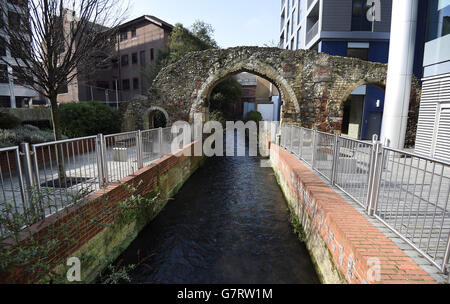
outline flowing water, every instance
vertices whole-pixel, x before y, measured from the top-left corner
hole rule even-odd
[[[132,264],[138,265],[131,273],[132,283],[218,284],[265,283],[290,283],[294,284],[311,283],[320,283],[305,245],[298,240],[291,227],[286,202],[271,168],[260,168],[260,158],[250,157],[219,157],[208,159],[186,183],[155,220],[148,225],[117,261],[122,266]]]

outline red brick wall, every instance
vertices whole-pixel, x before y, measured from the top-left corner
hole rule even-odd
[[[60,236],[58,238],[67,237],[71,240],[70,244],[61,243],[47,258],[47,262],[53,265],[62,259],[68,257],[79,249],[104,229],[106,228],[101,225],[90,223],[94,219],[101,224],[111,224],[116,220],[118,215],[117,208],[117,203],[122,201],[129,196],[129,190],[122,184],[136,186],[142,181],[135,194],[144,196],[153,192],[158,187],[158,177],[165,173],[181,162],[185,160],[186,156],[177,157],[173,155],[169,155],[140,170],[133,175],[122,179],[119,183],[111,184],[105,189],[99,191],[88,198],[88,203],[82,206],[78,206],[70,208],[66,211],[49,217],[41,222],[34,225],[31,229],[33,236],[37,239],[48,239],[48,235],[49,231],[55,231],[55,228],[65,223],[69,223],[77,215],[84,215],[79,217],[74,229],[70,231],[69,235]],[[19,271],[10,276],[3,276],[0,273],[0,283],[9,282],[28,283],[37,280]],[[197,163],[202,157],[189,157],[192,159],[191,164]],[[191,149],[193,152],[193,146],[189,145],[184,149]],[[24,236],[25,242],[28,236]]]
[[[312,226],[307,228],[307,233],[319,235],[328,248],[333,263],[349,283],[436,283],[429,275],[367,219],[310,170],[291,154],[282,149],[278,145],[272,144],[271,149],[271,159],[279,174],[282,181],[286,186],[285,192],[292,205],[299,204],[300,210],[306,211]],[[380,281],[374,281],[375,275],[373,265],[374,261],[380,261]]]

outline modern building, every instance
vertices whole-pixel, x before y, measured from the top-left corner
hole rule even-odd
[[[420,109],[415,152],[450,161],[450,0],[421,0],[427,4],[427,23],[426,42],[417,41],[416,46],[425,45],[423,65],[424,73],[421,103]]]
[[[156,62],[159,50],[167,48],[169,36],[173,28],[173,26],[153,16],[144,15],[119,26],[119,32],[115,49],[113,54],[109,54],[113,59],[111,65],[99,70],[93,75],[80,75],[70,83],[68,84],[67,89],[58,96],[58,102],[88,101],[92,100],[106,102],[113,105],[117,102],[126,101],[144,95],[150,86],[147,75],[151,66]]]
[[[279,121],[279,90],[269,81],[256,75],[245,72],[237,75],[237,81],[242,85],[242,93],[241,102],[234,105],[240,109],[235,109],[235,113],[239,111],[244,119],[249,111],[257,111],[261,113],[263,117],[263,120],[270,121]]]
[[[36,91],[27,86],[23,79],[21,79],[12,72],[12,68],[5,63],[5,61],[12,64],[15,60],[11,56],[10,52],[1,41],[8,39],[6,32],[4,30],[6,27],[21,28],[20,23],[24,22],[23,17],[20,13],[23,12],[26,2],[22,0],[0,0],[0,56],[3,58],[0,61],[0,107],[13,108],[20,108],[27,107],[33,104],[41,103],[39,95]]]
[[[332,55],[358,58],[364,60],[375,62],[388,63],[392,8],[392,0],[369,1],[365,0],[281,0],[281,18],[280,47],[291,50],[302,49],[312,49]],[[343,114],[342,134],[359,139],[371,139],[374,134],[380,135],[383,115],[385,92],[381,89],[371,85],[365,85],[355,89],[349,97],[343,108]],[[415,75],[420,79],[422,75],[421,63],[422,57],[421,49],[417,48],[414,66]],[[424,24],[420,24],[421,28],[424,28]],[[418,32],[417,36],[424,35]],[[420,37],[416,40],[424,39]]]

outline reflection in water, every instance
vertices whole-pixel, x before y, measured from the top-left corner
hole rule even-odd
[[[121,265],[140,264],[131,274],[134,283],[196,283],[200,284],[255,283],[319,283],[318,279],[306,248],[293,233],[289,223],[289,215],[284,197],[270,168],[260,168],[260,159],[247,157],[222,157],[208,159],[203,167],[196,172],[154,221],[148,225],[120,258]]]

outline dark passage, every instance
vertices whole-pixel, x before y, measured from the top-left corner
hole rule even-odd
[[[234,284],[247,283],[319,283],[318,279],[306,248],[297,238],[293,232],[289,222],[289,215],[284,197],[270,168],[260,168],[260,158],[242,157],[221,157],[208,159],[203,167],[194,174],[175,197],[152,223],[148,225],[145,229],[118,260],[122,266],[130,264],[138,264],[131,274],[134,283]]]

